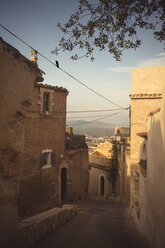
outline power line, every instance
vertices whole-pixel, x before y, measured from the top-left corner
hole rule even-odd
[[[52,64],[57,67],[57,65],[55,63],[50,60],[45,56],[39,52],[30,45],[20,38],[5,27],[1,24],[0,25],[0,26],[12,35],[23,43],[31,49],[38,53],[38,54]]]
[[[76,113],[74,114],[79,113],[86,113],[91,112],[89,113],[94,112],[102,112],[111,111],[120,110],[121,108],[117,109],[111,109],[97,110],[80,110],[72,111],[68,111],[66,112],[70,114],[71,113]]]
[[[94,115],[92,116],[90,115],[88,116],[88,115],[87,116],[73,116],[73,117],[67,117],[67,119],[69,120],[69,119],[78,119],[78,118],[82,118],[83,120],[84,118],[96,118],[96,117],[105,117],[105,114],[104,115]],[[116,113],[109,115],[108,116],[112,116],[112,115],[115,115]],[[124,111],[124,110],[123,110]],[[119,112],[120,112],[120,111]],[[107,115],[106,116],[107,116]]]
[[[89,90],[91,91],[102,98],[103,99],[120,108],[121,109],[127,109],[125,108],[124,108],[110,100],[99,93],[88,86],[80,81],[80,80],[77,79],[69,73],[64,70],[63,69],[59,67],[59,69],[68,75],[79,83],[85,87]]]
[[[126,110],[127,109],[123,109],[123,110],[117,112],[110,115],[107,115],[101,118],[97,118],[97,119],[90,121],[86,121],[78,123],[75,124],[73,123],[68,124],[70,123],[66,124],[68,125],[73,125],[74,124],[74,126],[81,125],[94,122],[97,121],[110,117],[114,115],[116,115]]]
[[[83,86],[87,88],[87,89],[91,91],[103,99],[114,105],[115,105],[121,109],[127,110],[129,108],[125,108],[119,105],[105,97],[85,84],[66,71],[60,67],[59,68],[59,64],[57,60],[56,63],[56,64],[50,60],[45,56],[41,53],[39,52],[26,42],[13,33],[8,29],[1,24],[0,25],[3,29],[4,29],[9,33],[19,40],[31,49],[32,49],[38,53],[38,54],[49,62],[56,67],[72,78]]]
[[[69,120],[70,119],[80,119],[81,118],[82,119],[87,118],[91,118],[102,117],[106,115],[96,115],[94,116],[80,116],[74,117],[76,116],[72,117],[68,117],[67,119]]]

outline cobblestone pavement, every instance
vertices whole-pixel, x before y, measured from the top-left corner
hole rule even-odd
[[[120,202],[115,200],[103,201],[99,200],[86,203],[79,205],[79,214],[59,229],[56,232],[40,242],[35,248],[151,248],[151,247],[145,238],[137,231],[136,227],[131,218],[129,214],[129,209],[124,205]]]

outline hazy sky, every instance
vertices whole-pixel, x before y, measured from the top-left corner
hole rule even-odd
[[[75,11],[78,4],[78,0],[30,0],[26,1],[22,0],[6,0],[1,2],[0,13],[0,23],[10,30],[53,61],[58,60],[61,67],[65,70],[84,83],[109,99],[124,107],[128,107],[130,102],[129,97],[131,90],[131,68],[158,65],[165,65],[165,56],[163,44],[153,39],[152,32],[143,30],[139,31],[139,36],[142,40],[143,44],[139,49],[126,51],[123,56],[121,62],[116,62],[112,56],[107,52],[96,52],[94,63],[86,58],[76,61],[70,60],[70,52],[61,53],[57,56],[50,54],[55,47],[63,34],[57,27],[57,22],[65,23],[71,14]],[[84,110],[107,109],[116,108],[115,106],[98,97],[52,65],[39,56],[38,64],[41,69],[46,73],[44,83],[54,85],[66,87],[70,91],[67,102],[67,108],[69,111],[74,110]],[[0,36],[7,42],[19,50],[25,56],[30,58],[30,49],[23,44],[0,27]],[[112,123],[117,122],[122,119],[126,121],[126,113],[121,114],[102,120],[108,121]],[[94,116],[99,115],[108,115],[104,112],[102,113],[95,113],[89,114]],[[72,118],[79,115],[72,114]],[[80,113],[79,116],[88,115]]]

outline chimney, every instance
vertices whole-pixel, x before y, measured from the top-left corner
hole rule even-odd
[[[30,56],[30,60],[33,62],[37,63],[38,58],[38,54],[37,51],[33,50],[31,50]]]

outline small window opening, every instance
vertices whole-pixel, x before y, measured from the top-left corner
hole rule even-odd
[[[45,154],[44,152],[43,161],[43,165],[49,165],[50,163],[50,159],[51,153],[50,152],[46,152]]]
[[[46,92],[44,92],[43,99],[43,111],[44,113],[49,112],[49,107],[50,97],[50,93]]]
[[[55,152],[51,152],[53,151],[51,150],[46,149],[48,150],[44,150],[42,151],[41,162],[41,167],[43,167],[43,168],[47,166],[55,166],[56,164],[56,157]]]

